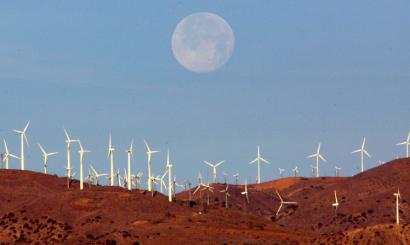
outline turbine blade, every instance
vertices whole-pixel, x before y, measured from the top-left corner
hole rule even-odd
[[[25,133],[28,127],[29,127],[30,121],[30,119],[24,128],[23,132]]]
[[[261,157],[260,156],[260,160],[268,164],[270,164],[270,162]]]
[[[314,154],[310,155],[309,155],[305,158],[312,158],[317,156],[317,153]]]
[[[370,158],[371,158],[371,156],[365,149],[363,150],[366,155]]]
[[[219,162],[214,166],[217,167],[226,161],[223,161],[225,160]]]
[[[256,158],[252,161],[248,163],[251,164],[252,164],[258,161],[258,158]]]
[[[203,162],[211,167],[213,167],[215,166],[210,163],[206,161]]]
[[[66,136],[67,140],[67,141],[71,141],[70,137],[69,137],[68,133],[64,127],[64,132]]]

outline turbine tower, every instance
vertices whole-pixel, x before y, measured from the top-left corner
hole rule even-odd
[[[44,173],[47,174],[48,161],[48,157],[54,155],[58,154],[58,152],[47,153],[43,147],[42,148],[41,144],[38,144],[39,147],[42,153],[43,157],[43,163],[44,169]]]
[[[108,156],[110,159],[110,185],[113,186],[114,186],[114,154],[115,149],[112,146],[112,140],[111,135],[110,133],[109,138]]]
[[[127,186],[128,190],[130,190],[132,189],[131,172],[131,159],[133,155],[133,141],[132,139],[129,149],[125,152],[127,152],[127,156],[128,162],[127,160],[128,166],[127,164],[128,169],[127,174]]]
[[[248,163],[251,164],[252,164],[256,162],[257,164],[257,184],[260,184],[261,180],[260,175],[260,163],[261,161],[266,163],[269,164],[271,164],[268,161],[261,157],[260,152],[260,147],[258,144],[257,149],[257,157],[252,161]]]
[[[352,154],[356,153],[360,153],[361,159],[361,172],[364,172],[364,155],[369,156],[367,157],[371,158],[370,154],[365,150],[365,146],[366,138],[364,138],[363,141],[361,148],[352,152]]]
[[[21,170],[24,170],[25,168],[24,148],[24,140],[28,146],[28,141],[26,136],[26,132],[28,127],[30,123],[30,119],[26,125],[23,130],[12,130],[15,132],[19,134],[20,134],[21,152],[20,158],[21,166]]]
[[[160,152],[158,151],[152,151],[145,140],[144,141],[147,151],[146,153],[147,155],[148,173],[148,177],[147,175],[148,181],[148,191],[152,191],[152,186],[151,177],[152,179],[151,172],[151,160],[152,154]]]
[[[80,149],[78,152],[80,156],[80,190],[83,190],[83,162],[84,154],[87,153],[92,152],[88,150],[86,150],[84,149],[79,139],[77,141],[79,145]]]
[[[406,147],[406,158],[410,157],[409,156],[409,152],[410,138],[410,133],[409,131],[406,141],[396,144],[399,146],[401,145],[405,145]]]
[[[334,192],[335,201],[332,205],[335,209],[335,213],[337,213],[337,209],[339,205],[337,195],[337,193],[335,189]]]
[[[168,198],[169,202],[172,202],[172,168],[173,166],[170,160],[170,157],[169,150],[168,148],[167,157],[167,162],[166,166],[168,174]]]
[[[64,131],[66,136],[66,142],[65,140],[67,147],[67,176],[71,176],[71,169],[72,171],[71,164],[71,143],[79,142],[77,141],[79,140],[75,140],[71,139],[68,133],[64,127]]]
[[[315,157],[316,159],[316,177],[320,177],[319,164],[320,159],[325,162],[326,162],[326,159],[320,154],[321,144],[320,142],[318,145],[318,147],[316,153],[315,153],[311,155],[307,156],[307,158],[311,158]]]
[[[398,189],[397,193],[392,194],[396,197],[396,224],[400,224],[399,213],[399,198],[401,198],[400,194],[399,189]]]
[[[203,162],[212,168],[213,183],[217,182],[216,181],[217,175],[217,167],[221,165],[221,164],[225,162],[223,161],[225,160],[221,161],[215,164],[213,164],[207,161],[205,161]]]
[[[5,161],[6,165],[6,169],[10,168],[9,167],[9,157],[15,158],[16,159],[20,159],[20,158],[10,153],[9,152],[6,141],[5,140],[4,138],[3,140],[4,142],[5,152],[2,160]]]

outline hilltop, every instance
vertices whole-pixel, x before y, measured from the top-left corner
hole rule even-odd
[[[364,245],[369,241],[378,244],[408,244],[410,227],[406,225],[394,225],[395,217],[394,209],[395,201],[393,194],[399,186],[402,196],[400,210],[402,224],[408,224],[410,212],[407,201],[410,191],[406,187],[410,180],[410,159],[398,159],[352,177],[286,178],[249,186],[249,204],[240,193],[244,189],[244,185],[229,185],[229,209],[225,208],[224,184],[212,184],[214,191],[209,193],[204,191],[201,199],[198,192],[189,203],[189,191],[178,193],[174,202],[169,203],[166,196],[156,192],[153,197],[150,192],[139,190],[128,191],[122,188],[93,185],[80,192],[78,181],[73,181],[71,189],[66,189],[66,178],[28,171],[12,170],[0,170],[0,240],[9,243],[16,242],[27,243],[36,241],[60,244],[86,243],[107,244],[141,244],[166,242],[185,243],[192,240],[198,243],[255,243],[261,244],[284,243],[321,243],[350,244],[356,241]],[[298,205],[284,206],[277,217],[275,214],[279,205],[276,189],[287,201],[296,201]],[[333,190],[337,191],[340,205],[336,213],[331,205],[334,201]]]

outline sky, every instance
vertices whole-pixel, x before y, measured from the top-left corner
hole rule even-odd
[[[165,169],[166,152],[169,147],[177,180],[181,182],[187,179],[194,183],[199,171],[210,178],[210,169],[202,162],[225,160],[217,172],[221,181],[223,171],[233,175],[239,170],[241,183],[246,177],[250,183],[256,179],[256,166],[247,164],[256,157],[256,147],[260,143],[262,156],[272,163],[262,165],[262,181],[278,178],[278,167],[286,169],[285,175],[291,174],[290,169],[298,165],[303,176],[311,176],[310,165],[315,161],[305,157],[315,151],[318,143],[322,142],[322,154],[329,162],[321,164],[321,175],[334,175],[334,165],[342,166],[341,175],[351,176],[359,171],[359,156],[350,153],[360,147],[363,137],[367,139],[367,150],[373,157],[365,163],[367,169],[377,166],[379,160],[388,161],[404,155],[404,148],[395,146],[399,142],[404,141],[410,128],[409,100],[410,84],[410,2],[406,1],[267,1],[170,1],[166,2],[138,1],[4,1],[0,2],[0,98],[1,110],[0,137],[6,139],[12,153],[19,154],[19,137],[12,129],[22,129],[27,121],[32,120],[27,135],[30,145],[26,152],[26,168],[35,171],[42,171],[42,159],[37,143],[41,143],[47,150],[61,153],[49,158],[49,173],[65,175],[66,154],[63,127],[75,138],[80,138],[84,147],[93,151],[85,156],[86,166],[91,163],[99,171],[108,173],[109,165],[107,156],[108,134],[112,134],[114,146],[116,167],[122,169],[126,166],[126,149],[134,138],[135,144],[132,172],[143,171],[146,178],[147,165],[143,141],[145,138],[152,148],[162,152],[153,156],[153,172],[160,175]],[[176,26],[184,17],[196,12],[209,12],[219,15],[230,25],[235,36],[235,48],[229,61],[217,71],[206,73],[196,73],[189,71],[179,64],[171,51],[171,37]],[[74,169],[79,170],[77,150],[74,146],[72,162]],[[11,159],[11,168],[19,168],[19,162]]]

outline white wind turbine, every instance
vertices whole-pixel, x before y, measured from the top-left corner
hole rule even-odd
[[[337,207],[338,209],[339,204],[337,196],[337,193],[335,189],[334,192],[335,201],[332,205],[335,209],[335,214],[337,211]]]
[[[221,192],[225,194],[225,208],[227,209],[229,207],[228,202],[228,198],[230,195],[228,191],[229,188],[229,184],[228,186],[227,184],[225,189],[220,191]]]
[[[207,161],[205,161],[203,162],[212,168],[213,183],[217,182],[216,181],[217,175],[217,167],[221,165],[221,164],[225,162],[223,161],[225,160],[221,161],[215,164],[213,164]]]
[[[248,204],[249,202],[248,191],[247,180],[245,179],[244,191],[240,193],[242,194],[240,195],[245,195],[245,197]]]
[[[278,191],[276,189],[276,192],[280,200],[280,205],[276,213],[275,217],[277,217],[281,209],[284,204],[287,205],[297,205],[297,202],[284,201]]]
[[[239,179],[239,177],[240,175],[238,171],[235,175],[234,173],[233,176],[235,179],[235,185],[238,185]]]
[[[282,179],[283,176],[283,172],[284,174],[285,169],[279,168],[278,167],[279,174]]]
[[[68,133],[64,127],[64,131],[66,136],[66,142],[65,140],[67,147],[67,176],[71,176],[71,169],[72,171],[71,164],[71,143],[79,142],[77,141],[79,140],[75,140],[71,139]]]
[[[398,190],[397,193],[392,194],[396,197],[396,224],[400,224],[399,209],[399,198],[401,198],[400,192],[398,188]]]
[[[108,174],[104,173],[99,173],[96,171],[92,165],[90,165],[90,167],[93,173],[94,173],[94,177],[96,181],[96,185],[100,184],[99,183],[99,177],[108,176]]]
[[[200,172],[199,171],[197,179],[198,183],[198,185],[202,184],[203,183],[202,179],[203,181],[203,178]]]
[[[315,157],[316,159],[316,177],[320,177],[319,164],[320,159],[325,162],[326,162],[326,159],[320,154],[321,144],[320,142],[318,145],[318,147],[316,153],[315,153],[311,155],[307,156],[307,158],[311,158]]]
[[[361,148],[352,152],[352,154],[356,153],[360,153],[361,159],[361,172],[364,172],[364,155],[369,156],[367,157],[371,158],[370,154],[365,150],[365,146],[366,138],[364,138],[363,141]]]
[[[140,189],[141,178],[143,175],[143,173],[142,172],[138,172],[135,177],[136,179],[136,189]]]
[[[126,150],[127,154],[127,160],[128,158],[127,165],[128,169],[127,178],[127,186],[128,190],[131,190],[132,188],[132,181],[130,181],[131,179],[131,159],[133,155],[133,141],[132,139],[130,146],[128,150]]]
[[[312,170],[312,176],[315,176],[315,171],[316,167],[312,165],[310,165],[310,166]]]
[[[270,164],[268,161],[261,157],[260,152],[260,147],[258,144],[257,149],[257,157],[252,161],[248,163],[251,164],[252,164],[256,162],[257,164],[257,184],[260,184],[261,180],[260,175],[260,163],[261,161],[265,163]]]
[[[112,144],[112,140],[111,135],[110,133],[109,138],[108,156],[110,159],[110,185],[113,186],[114,186],[114,154],[115,148],[113,148]]]
[[[406,149],[406,158],[410,157],[409,156],[409,152],[410,138],[410,133],[409,131],[406,141],[396,144],[399,146],[401,145],[405,145]]]
[[[335,167],[335,176],[339,177],[340,173],[340,170],[343,168],[336,166]]]
[[[6,165],[6,169],[10,168],[9,167],[9,157],[15,158],[16,159],[20,159],[20,158],[10,153],[9,152],[6,141],[5,140],[4,138],[3,140],[4,142],[5,152],[2,160],[5,161]]]
[[[47,153],[43,147],[42,148],[41,144],[38,144],[39,147],[42,153],[43,159],[44,173],[47,174],[48,161],[48,157],[54,155],[58,154],[58,152]]]
[[[166,166],[168,174],[168,198],[169,202],[172,202],[172,168],[173,166],[170,160],[170,157],[169,150],[168,148],[167,155],[167,162]]]
[[[152,154],[160,152],[158,151],[152,151],[145,140],[144,141],[147,151],[146,153],[147,155],[148,173],[148,191],[152,191],[151,180],[152,177],[151,172],[151,160]]]
[[[296,167],[292,169],[293,174],[294,172],[294,177],[297,177],[299,172],[298,167],[297,165]]]
[[[79,139],[77,141],[79,145],[80,149],[78,152],[80,156],[80,190],[83,190],[83,162],[84,154],[87,153],[92,152],[88,150],[86,150],[84,149]]]
[[[24,128],[23,130],[12,130],[15,132],[19,134],[20,134],[21,152],[20,158],[21,166],[21,170],[24,170],[25,168],[24,148],[24,140],[28,146],[28,141],[26,136],[26,132],[28,127],[30,123],[30,121],[28,121],[28,122]]]

